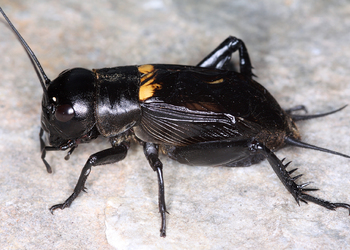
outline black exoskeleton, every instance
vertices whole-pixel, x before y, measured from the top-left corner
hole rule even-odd
[[[293,111],[305,109],[302,105],[284,111],[267,90],[253,79],[252,67],[247,49],[241,40],[230,36],[196,66],[153,64],[134,66],[128,66],[90,70],[79,68],[70,69],[63,72],[52,82],[48,79],[33,52],[0,8],[1,12],[17,36],[27,52],[41,83],[43,89],[42,112],[40,138],[42,157],[48,172],[53,172],[45,159],[46,151],[69,150],[66,159],[80,143],[87,143],[100,136],[109,138],[112,147],[96,153],[90,156],[83,168],[73,193],[64,203],[55,205],[50,208],[51,213],[58,208],[63,209],[69,206],[85,187],[85,183],[91,171],[91,167],[118,162],[126,157],[131,139],[137,139],[143,146],[145,155],[152,169],[157,172],[159,191],[159,210],[162,222],[160,231],[163,238],[166,234],[166,208],[164,192],[163,167],[158,155],[160,151],[178,162],[190,165],[220,165],[229,167],[246,166],[257,163],[266,158],[282,183],[298,202],[312,202],[331,210],[340,207],[350,210],[350,205],[345,203],[332,203],[312,196],[307,192],[317,190],[305,187],[310,183],[297,184],[296,180],[302,175],[291,176],[296,169],[287,170],[288,163],[284,164],[273,152],[284,146],[289,145],[323,151],[349,158],[347,155],[301,142],[299,133],[295,121],[319,117],[334,113],[344,108],[317,115],[298,115]],[[232,53],[239,51],[240,65],[240,73],[228,69]],[[50,145],[46,145],[43,136],[45,132],[48,136]]]

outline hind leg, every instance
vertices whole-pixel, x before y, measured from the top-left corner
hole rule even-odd
[[[293,177],[290,175],[296,171],[295,169],[288,171],[286,169],[290,163],[283,164],[283,160],[281,160],[268,148],[262,143],[255,140],[249,141],[244,140],[240,141],[220,141],[199,143],[184,147],[175,147],[165,148],[165,152],[172,158],[182,163],[190,165],[218,165],[235,166],[236,163],[244,163],[244,165],[256,157],[260,160],[265,157],[284,186],[292,195],[299,205],[300,201],[307,203],[307,201],[317,204],[331,210],[341,207],[348,209],[350,214],[350,205],[345,203],[333,203],[310,195],[306,192],[315,191],[318,189],[305,188],[311,183],[297,184],[295,181],[303,175],[298,175]]]
[[[197,66],[202,67],[214,68],[219,69],[227,69],[227,65],[229,64],[232,54],[238,50],[239,51],[240,65],[240,72],[250,77],[250,78],[255,75],[252,72],[252,68],[248,52],[243,41],[235,37],[230,36],[225,40],[215,49],[199,63],[198,62]]]
[[[289,171],[286,170],[290,162],[283,164],[283,160],[278,159],[277,156],[261,143],[254,141],[248,146],[253,154],[263,154],[267,159],[278,177],[287,190],[291,193],[299,205],[300,201],[306,203],[308,201],[324,207],[331,210],[335,210],[337,208],[342,207],[348,209],[350,215],[350,205],[345,203],[333,203],[310,195],[305,192],[307,192],[319,190],[317,189],[304,188],[310,184],[310,182],[298,185],[295,181],[303,175],[298,175],[294,177],[290,177],[292,173],[298,169],[293,169]]]

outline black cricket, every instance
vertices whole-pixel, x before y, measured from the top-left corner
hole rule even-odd
[[[27,52],[41,83],[43,91],[40,139],[42,159],[49,173],[53,172],[45,157],[47,151],[69,150],[66,160],[79,144],[88,143],[101,135],[109,139],[111,147],[90,156],[83,168],[73,193],[65,202],[52,206],[49,211],[69,207],[74,200],[85,188],[85,183],[92,167],[122,161],[126,156],[131,140],[137,140],[143,147],[145,156],[153,170],[157,172],[159,191],[159,211],[161,215],[161,223],[160,236],[166,237],[166,208],[164,192],[163,167],[158,155],[160,152],[181,163],[191,165],[220,165],[229,167],[246,166],[257,163],[266,158],[284,186],[293,196],[297,202],[312,202],[331,210],[341,207],[350,210],[350,205],[345,203],[334,203],[312,196],[307,192],[318,190],[313,188],[305,188],[309,183],[299,184],[295,182],[301,175],[291,176],[296,169],[286,170],[290,162],[285,164],[273,152],[287,145],[313,149],[350,158],[350,156],[302,142],[295,122],[327,115],[337,112],[345,107],[326,113],[314,115],[297,115],[294,111],[306,109],[302,105],[284,111],[270,93],[261,85],[252,79],[253,75],[249,55],[243,41],[231,36],[221,43],[218,47],[195,66],[152,64],[136,66],[127,66],[89,70],[81,68],[75,68],[63,71],[55,80],[50,81],[33,52],[0,7],[1,12]],[[240,65],[240,73],[229,70],[231,56],[235,51],[239,51]],[[44,132],[48,135],[50,146],[46,145],[43,138]]]

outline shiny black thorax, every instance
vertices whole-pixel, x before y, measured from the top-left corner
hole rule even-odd
[[[141,108],[138,99],[138,94],[140,75],[136,66],[126,66],[124,67],[107,68],[96,70],[94,70],[96,78],[96,101],[95,112],[96,126],[101,135],[108,137],[116,136],[132,128],[141,118]]]

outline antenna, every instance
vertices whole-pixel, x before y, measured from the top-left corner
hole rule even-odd
[[[0,11],[11,28],[12,30],[16,35],[26,52],[32,64],[41,84],[44,92],[45,96],[47,96],[47,91],[46,86],[50,84],[51,82],[50,80],[45,73],[42,67],[34,53],[24,39],[20,34],[6,15],[0,6]]]

